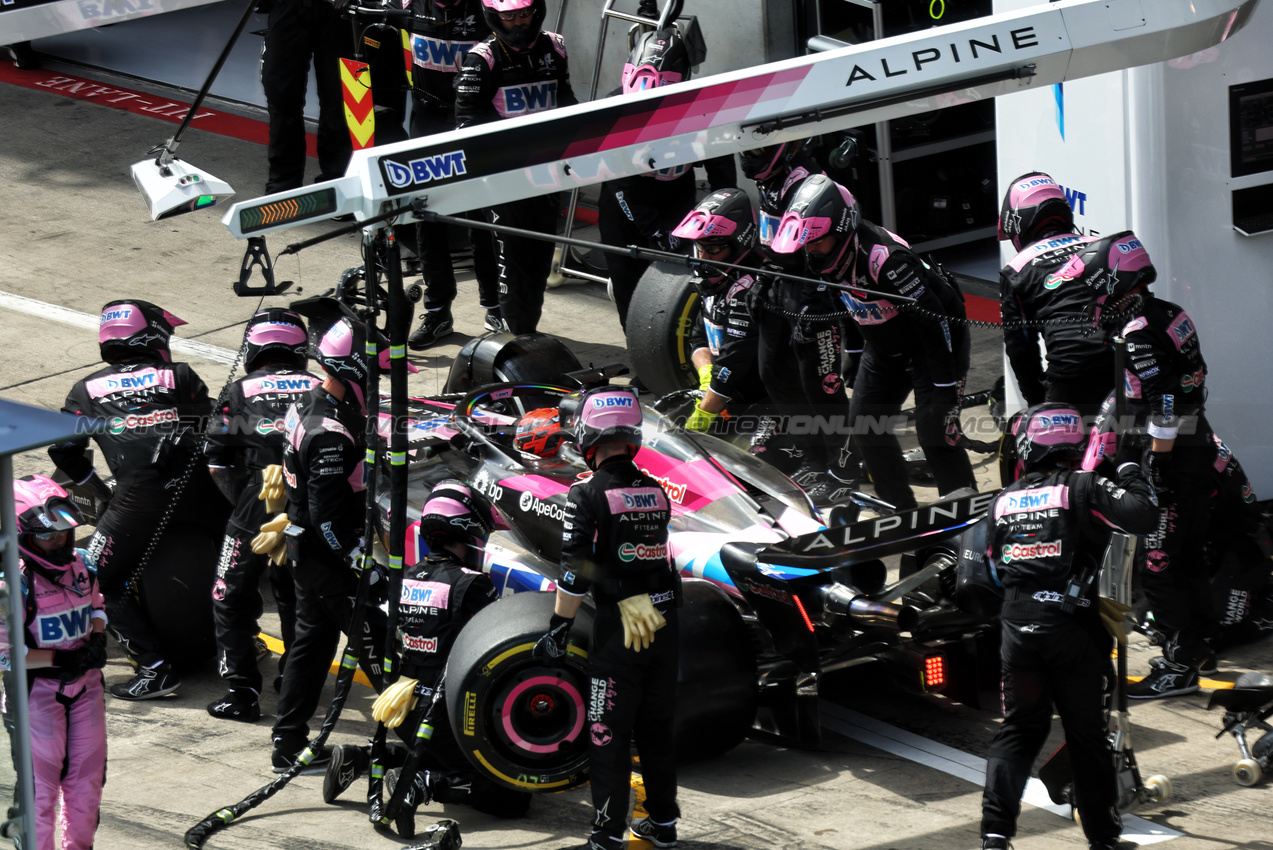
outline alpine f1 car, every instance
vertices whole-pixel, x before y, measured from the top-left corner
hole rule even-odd
[[[919,687],[971,701],[977,690],[977,643],[993,628],[954,606],[955,538],[988,507],[993,494],[976,494],[877,519],[829,525],[809,498],[783,474],[728,442],[679,429],[647,405],[637,465],[662,483],[673,506],[669,550],[683,577],[682,643],[677,738],[683,756],[718,754],[736,745],[753,727],[813,747],[819,742],[819,678],[838,669],[879,661]],[[456,360],[444,397],[412,400],[409,506],[416,512],[433,484],[458,476],[492,500],[504,528],[491,536],[483,565],[505,598],[478,615],[459,637],[448,662],[444,690],[455,735],[474,764],[511,788],[559,790],[586,781],[589,689],[584,673],[590,614],[572,632],[571,662],[565,669],[544,666],[530,655],[551,614],[566,495],[571,484],[591,474],[569,440],[550,458],[516,450],[512,439],[519,416],[532,409],[557,407],[566,425],[581,386],[607,379],[607,370],[582,370],[564,345],[548,337],[495,335],[472,341]],[[413,564],[426,550],[411,525],[405,559]],[[572,375],[573,380],[527,381],[534,371]],[[891,584],[885,558],[899,557],[899,578]],[[388,508],[388,486],[377,488],[383,518]]]

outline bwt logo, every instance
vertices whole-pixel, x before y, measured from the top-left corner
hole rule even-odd
[[[1055,414],[1049,415],[1039,416],[1037,420],[1042,427],[1050,427],[1054,426],[1066,428],[1072,428],[1081,426],[1081,418],[1076,414]]]
[[[261,380],[260,386],[262,390],[295,391],[299,390],[304,391],[313,388],[313,382],[308,378],[298,378],[294,379],[278,378]]]
[[[633,494],[623,493],[622,498],[625,506],[629,508],[648,509],[657,509],[659,506],[656,494]]]
[[[630,397],[626,396],[611,396],[613,397],[593,398],[593,405],[595,409],[618,408],[632,408],[634,400]]]
[[[131,376],[122,376],[118,378],[109,378],[106,382],[107,386],[112,389],[138,389],[156,385],[158,378],[157,373],[152,372]]]
[[[1085,205],[1087,197],[1085,192],[1081,192],[1064,186],[1059,186],[1064,192],[1066,200],[1069,205],[1074,211],[1080,215],[1086,215]]]
[[[389,183],[397,189],[465,175],[467,171],[465,152],[460,150],[451,152],[414,159],[405,164],[387,160],[383,161]]]
[[[1132,239],[1125,241],[1120,241],[1116,246],[1120,253],[1125,255],[1141,249],[1143,246],[1141,241],[1137,239]]]
[[[114,310],[103,313],[100,324],[104,324],[110,321],[126,321],[132,316],[132,309],[121,309],[119,310]]]

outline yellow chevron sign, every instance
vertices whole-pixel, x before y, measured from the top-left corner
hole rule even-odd
[[[353,149],[357,150],[374,146],[375,121],[371,79],[369,68],[366,62],[340,58],[340,71],[346,123],[350,133]]]

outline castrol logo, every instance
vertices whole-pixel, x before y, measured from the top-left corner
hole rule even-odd
[[[657,559],[666,560],[667,556],[667,549],[666,544],[661,544],[652,545],[624,543],[619,547],[618,554],[621,560],[628,562],[638,558],[644,560],[653,560]]]
[[[403,644],[405,649],[411,651],[433,654],[437,652],[438,646],[438,637],[415,637],[403,634]]]
[[[1062,541],[1043,542],[1027,544],[1012,544],[1004,548],[1002,555],[1003,562],[1007,563],[1015,560],[1038,559],[1061,557],[1062,551]]]

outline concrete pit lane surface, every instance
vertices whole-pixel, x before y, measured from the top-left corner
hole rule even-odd
[[[5,325],[0,392],[6,398],[57,409],[74,381],[98,367],[96,317],[103,302],[132,297],[154,301],[189,322],[178,335],[203,347],[176,349],[218,393],[257,299],[238,299],[230,292],[246,245],[229,237],[217,208],[151,223],[127,169],[174,129],[147,112],[129,112],[70,96],[48,81],[62,71],[47,68],[22,84],[0,81],[0,257]],[[684,766],[680,777],[681,846],[695,850],[734,848],[867,848],[917,850],[978,846],[980,770],[998,721],[993,708],[975,709],[936,697],[909,696],[867,671],[828,677],[823,696],[824,746],[816,752],[756,738],[718,759]],[[97,847],[147,850],[178,847],[189,826],[272,780],[269,733],[276,697],[267,684],[261,721],[250,725],[213,720],[204,708],[225,690],[211,664],[187,674],[176,697],[135,704],[108,698],[109,765]],[[1214,740],[1222,713],[1206,710],[1207,692],[1131,707],[1141,771],[1171,777],[1176,796],[1128,817],[1129,838],[1185,850],[1272,847],[1266,787],[1239,788],[1229,773],[1239,754],[1231,739]],[[267,803],[209,841],[209,848],[359,848],[400,846],[410,843],[368,827],[359,782],[334,807],[321,804],[321,777],[300,777]],[[537,849],[576,846],[586,838],[593,813],[587,788],[536,797],[527,819],[502,822],[461,807],[423,806],[417,817],[418,829],[443,816],[458,819],[466,847]],[[601,286],[580,283],[548,291],[540,330],[561,336],[585,364],[625,359],[617,317]],[[184,138],[180,156],[235,186],[240,200],[260,193],[265,179],[265,148],[258,143],[191,128]],[[294,281],[293,291],[267,305],[325,292],[359,259],[357,236],[346,235],[276,262],[278,279]],[[410,379],[413,394],[440,392],[451,357],[483,324],[471,275],[464,274],[454,307],[456,333],[437,347],[410,356],[421,371]],[[1043,850],[1086,847],[1079,828],[1067,818],[1033,804],[1042,795],[1032,786],[1022,813],[1016,847]],[[331,743],[362,743],[371,731],[372,691],[356,684]],[[1270,669],[1273,647],[1267,642],[1222,653],[1216,683],[1231,683],[1242,671]],[[988,389],[999,363],[995,331],[975,331],[978,363],[970,389]],[[270,252],[337,226],[322,223],[268,238]],[[53,469],[43,451],[17,457],[17,475]],[[105,673],[109,685],[132,675],[114,643]],[[1130,668],[1143,674],[1154,650],[1136,636]],[[987,440],[985,407],[965,412],[972,435]],[[984,490],[992,485],[994,465],[982,456],[976,469]],[[277,618],[268,611],[262,627],[277,635]],[[262,662],[267,683],[274,677],[276,658]],[[139,82],[104,81],[110,88],[138,88]],[[157,90],[155,101],[184,100]],[[1045,754],[1061,739],[1056,727]]]

